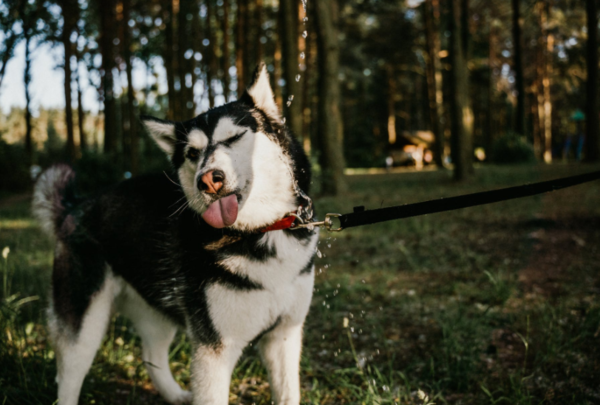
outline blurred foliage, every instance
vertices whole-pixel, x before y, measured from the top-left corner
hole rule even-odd
[[[0,139],[0,190],[7,191],[21,191],[29,188],[32,184],[29,173],[29,167],[27,163],[26,154],[23,146],[19,144],[8,144]]]
[[[116,153],[123,156],[124,170],[129,167],[128,146],[127,62],[124,47],[130,50],[138,75],[145,75],[145,83],[135,90],[135,112],[165,117],[172,113],[174,101],[183,110],[176,113],[190,119],[196,112],[205,111],[213,101],[217,105],[238,96],[237,68],[250,69],[260,58],[266,62],[280,103],[288,97],[279,62],[276,58],[282,42],[279,26],[279,1],[246,1],[248,14],[238,15],[239,1],[209,3],[205,1],[190,1],[180,8],[177,25],[172,20],[171,2],[164,0],[127,0],[131,11],[126,25],[122,22],[124,1],[78,1],[76,9],[62,9],[63,1],[31,0],[27,9],[19,8],[22,1],[14,0],[0,4],[0,26],[5,33],[0,46],[0,69],[13,57],[14,48],[24,37],[19,25],[40,21],[35,31],[35,47],[46,42],[57,46],[65,12],[78,21],[73,37],[79,69],[87,71],[88,82],[82,85],[96,89],[100,100],[104,98],[100,15],[109,7],[115,7],[110,35],[113,41]],[[388,114],[394,114],[396,132],[432,130],[428,110],[426,70],[428,57],[424,32],[423,2],[382,0],[339,0],[340,26],[340,70],[338,78],[341,86],[345,157],[349,167],[381,166],[393,146],[388,143]],[[585,7],[582,2],[556,0],[545,3],[548,21],[540,20],[540,0],[521,0],[520,4],[523,21],[523,58],[527,111],[527,140],[533,144],[540,136],[540,100],[541,72],[547,62],[550,67],[553,153],[558,156],[566,138],[578,130],[570,118],[574,110],[582,109],[585,101],[586,59]],[[474,146],[487,148],[514,127],[515,111],[511,2],[504,0],[470,0],[469,5],[469,87],[474,123]],[[303,57],[300,61],[302,95],[297,94],[294,102],[303,103],[305,137],[311,140],[313,156],[318,154],[316,101],[318,84],[315,15],[308,1],[308,20],[299,23],[299,31],[307,30],[306,38],[300,41]],[[65,158],[50,132],[55,131],[64,141],[66,129],[63,111],[41,109],[34,116],[33,145],[59,160]],[[432,0],[436,5],[435,31],[441,40],[440,58],[444,85],[444,114],[441,121],[446,134],[449,130],[448,64],[448,2]],[[9,143],[23,143],[25,128],[22,108],[0,114],[0,134]],[[103,150],[103,117],[86,112],[84,127],[90,150]],[[239,43],[237,21],[244,17],[244,42]],[[550,35],[554,45],[547,59],[543,53]],[[231,51],[243,47],[244,57],[235,52],[224,53],[225,47]],[[389,92],[389,79],[395,82],[396,93]],[[229,23],[228,32],[223,32],[225,14]],[[175,79],[165,84],[165,72]],[[145,155],[141,151],[140,166],[144,166]],[[171,55],[168,47],[176,49]]]
[[[526,163],[534,163],[536,159],[533,147],[523,136],[512,132],[509,132],[496,140],[492,146],[491,161],[495,163],[503,164]]]

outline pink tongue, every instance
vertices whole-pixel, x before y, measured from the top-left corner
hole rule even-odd
[[[202,215],[203,219],[211,226],[215,228],[221,228],[232,225],[236,221],[238,212],[238,203],[236,195],[232,195],[226,196],[212,203]]]

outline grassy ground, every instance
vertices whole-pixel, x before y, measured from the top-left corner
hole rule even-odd
[[[322,233],[314,299],[307,323],[301,376],[304,404],[420,404],[432,401],[438,404],[600,404],[600,186],[597,182],[542,196],[364,227],[333,234]],[[0,404],[51,404],[55,398],[55,366],[51,346],[47,344],[43,310],[47,297],[53,248],[30,217],[27,197],[0,200],[0,248],[10,247],[8,258],[0,263],[1,286],[0,327]],[[447,173],[435,172],[350,176],[350,193],[342,198],[318,200],[319,212],[349,212],[354,204],[375,208],[542,180],[589,171],[600,167],[555,165],[548,167],[491,167],[479,169],[472,183],[454,184]],[[163,404],[148,379],[140,357],[140,343],[127,321],[116,316],[85,383],[81,404]],[[230,404],[271,404],[268,383],[254,348],[249,348],[235,371],[230,394]],[[189,382],[189,346],[183,334],[172,344],[172,369],[183,386]]]

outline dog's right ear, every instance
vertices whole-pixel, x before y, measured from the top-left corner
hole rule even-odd
[[[251,82],[246,91],[240,98],[241,102],[261,110],[272,120],[278,123],[281,123],[281,114],[275,100],[274,94],[270,84],[268,72],[265,63],[260,63],[253,73]]]
[[[175,123],[170,121],[163,120],[150,116],[140,116],[140,118],[148,132],[160,148],[171,158],[174,152],[177,139],[175,133]]]

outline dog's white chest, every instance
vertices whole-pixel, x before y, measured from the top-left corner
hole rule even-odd
[[[221,264],[231,271],[245,276],[263,287],[255,290],[236,290],[221,284],[215,284],[207,289],[207,299],[211,318],[215,327],[223,339],[239,339],[249,342],[267,328],[283,318],[294,321],[302,322],[308,311],[313,290],[314,273],[299,274],[301,270],[310,262],[316,246],[318,235],[314,236],[303,244],[293,237],[288,237],[282,232],[274,232],[266,235],[264,242],[274,248],[277,253],[274,257],[262,262],[239,256],[233,256],[223,260]]]

